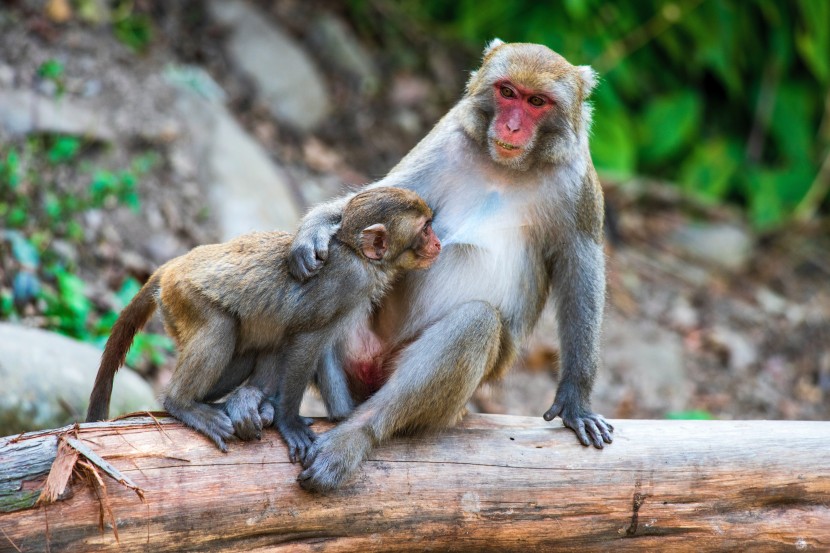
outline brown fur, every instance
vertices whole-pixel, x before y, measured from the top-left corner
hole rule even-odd
[[[225,243],[202,246],[161,266],[121,314],[106,345],[91,397],[87,421],[106,419],[113,379],[135,336],[159,304],[167,332],[176,342],[179,359],[163,402],[167,411],[208,436],[224,451],[225,441],[239,424],[247,427],[261,405],[239,405],[240,396],[235,397],[234,409],[247,410],[243,420],[232,420],[206,402],[229,392],[250,376],[270,385],[270,389],[260,391],[260,396],[280,392],[281,418],[277,421],[286,441],[302,455],[314,435],[297,421],[300,398],[326,346],[351,325],[366,317],[401,271],[425,267],[434,260],[440,247],[429,225],[433,212],[414,192],[393,188],[379,188],[357,195],[345,209],[338,245],[331,253],[330,268],[316,281],[300,285],[291,278],[285,262],[293,236],[279,232],[258,232],[244,235]],[[289,373],[280,382],[272,373],[277,370]],[[380,259],[366,258],[366,252],[382,255]]]

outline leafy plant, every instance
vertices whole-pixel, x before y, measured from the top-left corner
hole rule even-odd
[[[116,7],[113,13],[113,30],[116,37],[120,41],[135,52],[142,52],[146,50],[151,42],[153,37],[151,18],[147,15],[136,11],[132,1],[122,1]]]
[[[786,222],[797,212],[801,219],[829,211],[830,171],[820,172],[830,153],[830,2],[811,0],[759,0],[749,3],[736,0],[646,0],[639,2],[612,2],[608,0],[568,0],[558,3],[523,1],[484,3],[474,1],[407,0],[396,5],[385,0],[352,0],[350,4],[355,19],[368,20],[373,7],[391,16],[382,25],[405,28],[416,23],[465,43],[472,59],[485,42],[496,36],[509,41],[537,42],[548,45],[574,63],[594,65],[603,78],[592,99],[595,109],[591,149],[599,171],[623,178],[640,172],[677,182],[689,193],[712,202],[732,201],[744,206],[749,217],[759,229],[772,229]]]
[[[86,285],[73,261],[57,251],[56,241],[82,246],[87,239],[78,219],[92,209],[107,209],[121,205],[137,210],[141,207],[137,181],[157,163],[157,156],[152,153],[136,157],[127,169],[116,171],[90,168],[83,158],[84,140],[69,136],[35,136],[20,144],[0,147],[0,244],[0,317],[13,320],[36,312],[46,327],[81,340],[103,345],[117,317],[117,312],[127,304],[141,286],[133,279],[126,279],[116,294],[116,310],[105,310],[92,300]],[[165,353],[173,348],[166,336],[139,333],[127,361],[134,364],[163,362]],[[76,189],[64,182],[57,182],[52,174],[60,166],[76,180],[89,182],[87,186]]]
[[[40,65],[37,72],[38,76],[42,79],[54,83],[57,94],[59,97],[65,92],[64,77],[64,67],[62,63],[54,59],[49,59]]]

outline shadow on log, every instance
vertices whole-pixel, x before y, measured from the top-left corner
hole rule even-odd
[[[230,443],[230,452],[222,455],[207,439],[172,420],[139,417],[0,439],[0,551],[362,551],[688,551],[830,551],[830,423],[754,421],[615,421],[615,442],[603,450],[581,447],[570,431],[536,418],[469,415],[460,425],[436,435],[399,440],[378,449],[344,488],[328,495],[314,495],[301,490],[294,481],[301,467],[288,463],[286,450],[276,432],[268,431],[259,443]],[[38,500],[52,465],[71,465],[77,459],[65,490],[52,488],[56,501]],[[49,486],[54,484],[68,470],[55,468]],[[316,423],[319,432],[329,425]]]

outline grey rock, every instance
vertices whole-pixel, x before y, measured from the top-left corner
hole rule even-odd
[[[315,21],[311,33],[311,40],[318,48],[321,56],[325,56],[340,70],[355,77],[359,82],[361,91],[366,94],[371,95],[375,94],[379,87],[379,75],[372,58],[364,47],[356,38],[349,27],[340,19],[330,14],[326,14]]]
[[[52,428],[83,420],[102,351],[91,346],[51,332],[8,324],[0,323],[0,381],[4,382],[0,390],[0,435],[10,435],[24,431]],[[122,368],[116,375],[110,411],[110,417],[139,410],[157,410],[158,406],[152,389],[144,380],[130,369]]]
[[[206,100],[192,92],[182,90],[177,107],[189,128],[190,143],[186,146],[178,145],[175,147],[189,147],[194,157],[201,182],[207,183],[212,212],[216,215],[220,228],[220,239],[226,240],[252,230],[295,230],[300,217],[300,211],[295,200],[288,177],[269,157],[260,145],[241,127],[222,104]]]
[[[713,224],[695,223],[683,226],[675,230],[670,239],[673,244],[688,255],[702,261],[724,269],[734,271],[739,270],[745,266],[749,259],[752,251],[753,242],[752,238],[746,230],[731,224]]]
[[[302,131],[311,130],[321,122],[331,108],[324,82],[312,61],[290,36],[281,29],[262,12],[246,2],[238,0],[212,0],[209,4],[210,12],[216,21],[228,27],[230,32],[227,42],[228,53],[235,66],[253,82],[259,94],[276,119]]]
[[[633,325],[621,319],[607,320],[603,352],[604,369],[600,371],[600,379],[606,379],[612,376],[623,383],[614,388],[631,390],[640,411],[651,411],[656,415],[661,415],[668,411],[688,410],[693,389],[685,371],[682,341],[678,335],[649,323]],[[598,388],[610,389],[598,383]]]
[[[10,135],[25,135],[33,132],[56,133],[72,135],[86,136],[106,141],[114,138],[106,113],[94,104],[69,98],[47,98],[28,90],[0,90],[0,127]]]
[[[735,372],[739,374],[745,373],[752,365],[758,361],[758,352],[756,346],[747,338],[742,334],[725,327],[717,326],[712,329],[710,339],[725,349],[728,354],[728,366]]]

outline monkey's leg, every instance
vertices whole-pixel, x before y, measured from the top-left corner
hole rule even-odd
[[[487,302],[474,301],[463,304],[425,330],[418,339],[402,351],[394,373],[378,392],[355,410],[351,417],[330,431],[320,436],[312,447],[305,464],[306,468],[297,478],[304,489],[323,491],[336,488],[348,478],[376,445],[402,431],[444,427],[455,422],[480,382],[498,362],[503,328],[499,312]]]
[[[228,451],[224,441],[233,435],[233,426],[230,419],[220,408],[204,403],[204,399],[220,380],[232,357],[235,348],[236,322],[230,317],[215,309],[205,306],[200,310],[206,321],[191,340],[180,350],[177,364],[163,402],[164,408],[174,417],[210,438],[224,452]]]
[[[278,401],[275,424],[289,448],[289,458],[291,462],[304,461],[316,437],[315,433],[309,428],[308,419],[299,416],[300,405],[306,388],[311,381],[320,360],[326,350],[331,346],[332,338],[330,329],[300,334],[292,337],[287,345],[283,348],[284,362],[281,368],[282,373],[278,392]]]
[[[603,442],[611,443],[613,426],[600,415],[592,412],[590,406],[590,395],[599,362],[600,346],[600,337],[605,295],[605,279],[604,254],[601,245],[586,237],[576,237],[565,251],[561,252],[553,275],[557,310],[557,319],[561,351],[561,365],[560,380],[553,404],[543,416],[548,422],[559,415],[565,425],[573,430],[582,444],[586,446],[593,444],[597,448],[603,448]]]
[[[315,374],[315,381],[327,409],[329,420],[336,421],[345,419],[354,409],[354,401],[351,395],[346,375],[343,368],[342,355],[339,347],[336,345],[330,348],[322,355]]]

